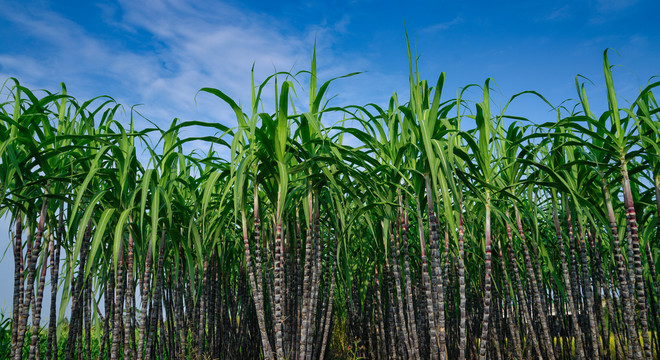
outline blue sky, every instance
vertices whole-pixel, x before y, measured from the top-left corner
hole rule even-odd
[[[605,95],[601,55],[606,48],[614,48],[609,61],[620,66],[613,72],[618,93],[624,100],[632,97],[653,76],[660,75],[660,29],[656,23],[660,3],[654,0],[496,1],[337,1],[153,1],[0,1],[0,81],[14,76],[27,88],[57,91],[60,82],[66,83],[68,92],[80,100],[108,94],[127,107],[138,103],[141,114],[164,127],[173,119],[217,121],[233,127],[232,114],[220,101],[207,95],[193,99],[199,88],[216,87],[246,105],[250,100],[250,69],[254,62],[257,81],[277,70],[308,70],[314,41],[317,45],[319,75],[322,80],[356,71],[364,74],[336,82],[330,89],[334,105],[377,103],[385,106],[393,91],[406,100],[408,68],[404,24],[417,47],[422,77],[434,84],[441,71],[446,72],[445,99],[455,96],[457,88],[493,77],[499,94],[494,97],[495,109],[518,91],[537,90],[555,105],[575,97],[575,76],[580,73],[594,83],[586,87],[596,114],[605,110]],[[510,113],[541,121],[551,120],[554,114],[537,100],[527,96],[513,105]],[[11,276],[0,277],[6,308],[11,301]],[[0,273],[13,273],[10,251],[0,263]],[[6,220],[1,221],[0,237],[3,252],[9,243]],[[8,92],[1,93],[4,102]]]
[[[336,105],[375,103],[385,104],[393,90],[405,98],[408,71],[404,27],[404,19],[412,40],[416,42],[423,77],[434,83],[441,71],[447,74],[446,97],[454,96],[457,88],[473,83],[482,84],[488,76],[494,79],[502,95],[500,103],[522,90],[538,90],[554,104],[574,96],[575,74],[585,75],[596,84],[590,90],[596,98],[602,93],[602,53],[605,48],[615,48],[611,62],[625,67],[615,73],[618,90],[631,94],[659,71],[660,33],[654,17],[660,7],[656,1],[590,0],[567,1],[483,2],[294,1],[284,2],[256,1],[40,1],[0,1],[2,25],[0,29],[0,80],[14,75],[27,87],[57,91],[59,82],[65,82],[70,93],[82,100],[106,93],[127,106],[141,103],[140,111],[154,122],[167,124],[175,117],[223,122],[232,126],[231,114],[222,104],[209,96],[202,96],[195,107],[194,96],[197,90],[206,86],[219,88],[244,103],[249,102],[249,74],[254,62],[258,81],[276,70],[308,69],[313,45],[316,39],[321,79],[356,71],[365,71],[363,75],[337,82],[331,89]],[[521,108],[533,109],[540,117],[539,104],[530,99],[531,104],[516,104]]]

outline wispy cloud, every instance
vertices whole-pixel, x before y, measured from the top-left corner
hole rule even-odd
[[[446,30],[453,26],[458,24],[462,22],[463,20],[462,16],[458,16],[453,19],[447,22],[438,23],[434,25],[422,29],[422,32],[434,32]]]
[[[43,77],[44,71],[42,64],[32,57],[23,55],[16,55],[0,54],[0,79],[4,80],[9,77],[15,77],[19,74],[12,70],[21,68],[21,77],[34,78]]]
[[[546,17],[546,20],[552,21],[561,20],[571,17],[572,13],[572,9],[570,5],[563,5],[563,6],[556,8],[549,13]]]
[[[597,7],[600,12],[610,12],[619,11],[630,7],[636,4],[639,0],[597,0]]]
[[[349,15],[345,14],[339,21],[334,24],[334,30],[340,33],[346,33],[349,24],[351,19]]]
[[[121,1],[118,5],[105,5],[101,7],[104,22],[133,38],[145,33],[142,46],[134,47],[120,41],[108,41],[100,34],[91,32],[55,11],[42,10],[38,16],[25,15],[24,6],[13,2],[13,16],[4,16],[11,24],[37,41],[47,43],[40,56],[18,55],[0,51],[0,75],[17,76],[24,82],[37,87],[52,87],[63,80],[83,98],[99,95],[98,87],[126,105],[141,103],[140,111],[152,120],[165,126],[175,117],[223,122],[232,127],[236,121],[220,100],[207,95],[200,96],[194,101],[195,94],[201,87],[217,87],[247,106],[250,100],[250,70],[255,63],[255,80],[259,81],[273,72],[307,68],[314,39],[318,37],[317,51],[322,52],[328,67],[323,70],[338,75],[334,70],[343,70],[346,64],[333,57],[331,46],[334,34],[346,31],[350,18],[346,16],[336,23],[309,27],[302,33],[290,29],[287,24],[268,15],[255,13],[217,2],[210,5],[203,1]],[[353,63],[361,61],[352,58]]]
[[[639,0],[596,0],[594,7],[594,11],[589,20],[590,25],[600,25],[613,22],[620,18],[621,14],[629,10],[633,7],[638,4]]]

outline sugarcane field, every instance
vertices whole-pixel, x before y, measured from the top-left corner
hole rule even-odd
[[[427,80],[421,76],[414,51],[408,42],[409,94],[393,93],[388,102],[329,107],[333,85],[359,73],[328,79],[318,78],[315,49],[308,69],[298,72],[276,72],[262,80],[252,76],[250,103],[240,103],[218,88],[202,87],[195,96],[211,98],[232,115],[237,125],[174,119],[169,126],[137,128],[133,122],[116,119],[123,106],[105,94],[86,100],[70,96],[65,85],[51,91],[29,89],[14,77],[3,82],[0,118],[1,213],[9,219],[10,248],[14,266],[11,311],[2,313],[0,359],[633,359],[657,359],[660,348],[660,308],[657,264],[660,246],[660,115],[656,96],[660,82],[651,77],[632,100],[619,99],[609,50],[600,53],[606,108],[592,110],[584,79],[576,78],[574,91],[562,105],[550,104],[539,92],[525,91],[511,95],[499,111],[490,106],[493,79],[456,89],[445,89],[445,73]],[[540,123],[506,110],[510,104],[531,99],[556,120]],[[187,142],[206,143],[208,152],[185,152]],[[180,136],[188,128],[201,128],[199,137]],[[477,90],[478,99],[462,97],[468,88]]]
[[[320,0],[0,0],[0,360],[660,360],[660,61],[659,0],[454,1]]]

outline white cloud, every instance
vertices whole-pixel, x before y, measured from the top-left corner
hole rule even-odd
[[[597,0],[597,7],[600,12],[613,12],[625,9],[637,3],[637,0]]]
[[[338,32],[339,33],[345,33],[347,32],[347,28],[350,23],[350,19],[351,20],[349,15],[345,14],[339,21],[334,24],[334,30]]]
[[[32,57],[23,55],[16,55],[0,54],[0,76],[2,76],[2,81],[9,77],[21,77],[32,78],[43,77],[45,69],[43,67],[37,60]],[[13,70],[21,68],[21,73],[15,73]]]
[[[131,38],[145,38],[149,42],[137,49],[126,44],[119,38],[110,38],[87,29],[55,11],[44,8],[37,14],[29,14],[19,2],[10,3],[13,15],[4,16],[11,26],[26,34],[38,44],[46,41],[47,45],[39,55],[0,53],[0,73],[18,77],[23,82],[55,91],[59,81],[65,81],[71,94],[82,100],[104,94],[110,95],[129,109],[132,104],[143,104],[137,110],[160,126],[167,127],[174,117],[189,120],[219,121],[234,127],[233,113],[221,100],[207,94],[197,96],[197,107],[193,98],[201,87],[214,87],[220,89],[248,109],[250,100],[250,70],[255,63],[255,81],[259,82],[275,71],[308,69],[313,44],[316,38],[321,80],[368,68],[368,60],[353,57],[335,57],[331,48],[335,34],[346,31],[351,17],[345,16],[335,23],[310,26],[301,33],[289,27],[283,20],[216,2],[171,0],[163,1],[138,1],[120,1],[118,5],[105,3],[99,6],[102,21]],[[263,93],[266,101],[273,98],[271,87]],[[304,104],[306,97],[304,87],[297,92]],[[138,128],[150,126],[146,121],[140,120],[135,124]],[[265,109],[273,109],[268,101]]]
[[[571,6],[569,5],[566,5],[559,7],[550,12],[546,18],[546,19],[551,21],[558,20],[562,20],[568,18],[572,15]]]
[[[453,26],[458,24],[462,22],[463,20],[462,16],[458,16],[453,19],[449,21],[440,23],[427,27],[422,30],[424,32],[433,32],[446,30]]]

